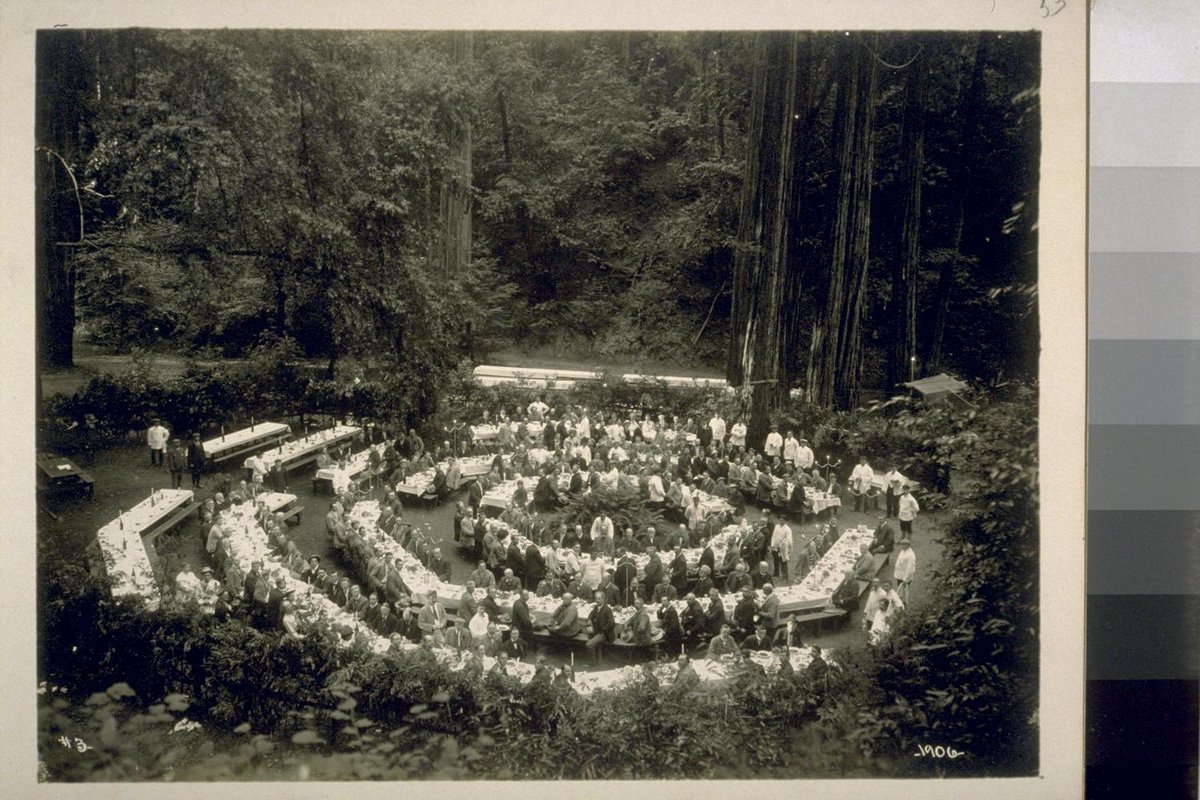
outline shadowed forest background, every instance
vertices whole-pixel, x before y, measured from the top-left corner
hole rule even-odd
[[[119,352],[138,347],[201,356],[244,356],[265,342],[290,340],[334,375],[342,359],[359,359],[430,381],[459,364],[513,348],[581,361],[714,367],[738,384],[771,384],[770,407],[794,387],[822,406],[844,408],[891,391],[899,382],[944,370],[982,382],[1036,378],[1036,254],[1039,40],[1035,33],[413,33],[121,30],[44,32],[39,46],[39,258],[42,367],[69,366],[76,338]]]

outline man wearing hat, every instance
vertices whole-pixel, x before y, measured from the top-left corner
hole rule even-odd
[[[815,460],[815,455],[806,438],[800,438],[798,444],[797,458],[796,467],[807,470],[813,467]]]
[[[307,583],[311,585],[315,585],[317,580],[317,576],[320,570],[321,558],[315,555],[311,555],[307,560],[307,566],[303,571],[301,575],[302,579]]]
[[[169,430],[163,425],[161,419],[155,418],[147,431],[147,442],[150,452],[151,466],[163,466],[165,450],[170,436]]]
[[[201,484],[201,474],[203,470],[205,461],[205,456],[199,432],[192,433],[191,440],[188,445],[186,458],[191,477],[191,484],[193,489],[200,488]]]
[[[899,549],[894,568],[893,577],[896,583],[896,590],[905,605],[909,603],[909,587],[915,574],[916,564],[916,557],[910,542],[906,537],[899,542]]]
[[[768,459],[772,459],[781,455],[783,444],[783,438],[780,434],[778,424],[771,423],[770,428],[770,432],[766,438],[764,445],[764,454]]]
[[[793,467],[798,463],[800,443],[796,438],[793,431],[789,429],[783,443],[783,462],[788,465]]]

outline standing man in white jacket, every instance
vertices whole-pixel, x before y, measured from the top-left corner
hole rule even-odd
[[[913,532],[913,523],[917,514],[920,510],[919,504],[911,493],[911,487],[906,485],[898,502],[898,514],[902,536],[911,539]]]
[[[916,566],[916,557],[908,539],[902,539],[899,544],[899,549],[895,563],[893,577],[896,583],[896,590],[904,604],[907,605],[909,598],[909,588],[915,574]]]

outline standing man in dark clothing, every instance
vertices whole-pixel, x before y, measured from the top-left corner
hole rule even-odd
[[[586,644],[587,649],[593,654],[593,658],[598,662],[600,654],[600,647],[604,644],[612,643],[615,637],[615,620],[612,610],[607,601],[606,593],[602,591],[596,591],[594,595],[595,603],[589,615],[589,629],[590,637]]]
[[[186,458],[188,467],[191,475],[191,485],[193,489],[201,488],[201,476],[204,466],[205,460],[205,456],[199,433],[195,432],[192,436],[187,448]]]
[[[675,587],[678,594],[682,595],[686,593],[688,580],[688,567],[686,559],[682,551],[681,546],[677,544],[674,549],[675,556],[670,565],[670,583]]]

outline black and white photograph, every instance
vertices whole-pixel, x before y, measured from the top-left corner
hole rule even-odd
[[[1068,556],[1047,572],[1048,539],[1082,536],[1082,454],[1068,491],[1048,494],[1046,437],[1082,431],[1082,395],[1060,343],[1082,338],[1082,251],[1050,256],[1082,228],[1082,153],[1082,128],[1054,139],[1087,87],[1053,91],[1047,31],[1060,12],[1082,31],[1083,8],[1008,2],[992,28],[983,2],[973,27],[896,21],[804,24],[802,15],[690,27],[683,5],[667,24],[485,25],[292,25],[279,7],[272,25],[44,24],[31,34],[29,202],[5,207],[31,226],[30,398],[29,515],[37,522],[33,610],[37,783],[703,780],[757,782],[823,779],[1038,778],[1050,770],[1044,712],[1048,652],[1046,617],[1083,572]]]

